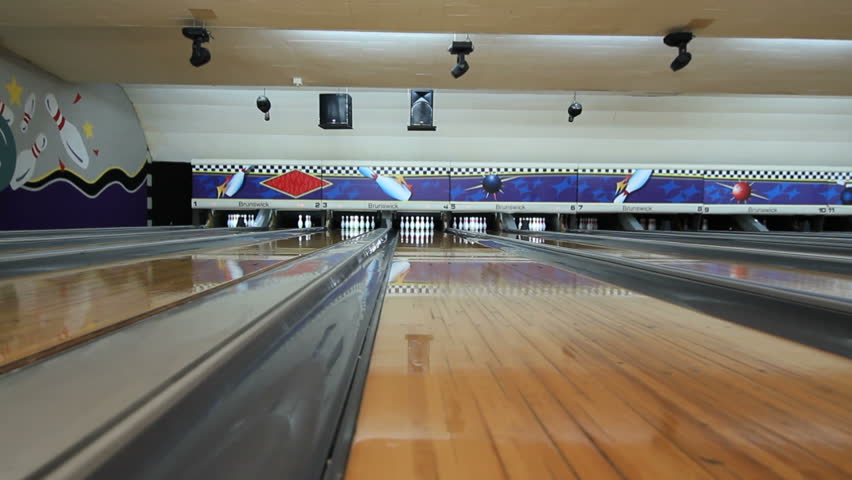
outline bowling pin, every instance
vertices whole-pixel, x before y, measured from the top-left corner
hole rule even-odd
[[[305,228],[312,228],[312,219],[310,215],[307,215],[306,218],[305,224]]]
[[[34,142],[30,148],[19,153],[15,166],[14,172],[9,184],[12,189],[16,190],[25,184],[32,176],[35,167],[36,161],[47,145],[47,140],[46,135],[39,133]]]
[[[623,203],[628,196],[642,188],[647,183],[653,172],[651,169],[637,169],[630,177],[623,191],[620,192],[615,198],[613,202],[616,203]]]
[[[14,114],[13,110],[9,107],[0,99],[0,116],[8,123],[11,129],[14,120]]]
[[[300,229],[304,228],[304,223],[302,217],[302,215],[300,215],[299,214],[297,226],[299,230]]]
[[[48,112],[56,124],[60,133],[61,142],[70,158],[82,168],[87,168],[89,163],[89,158],[85,144],[77,127],[67,120],[62,114],[56,98],[51,92],[45,96],[45,105]]]
[[[655,218],[651,218],[648,222],[648,230],[653,231],[657,230],[656,229],[656,222]]]
[[[237,173],[232,176],[227,185],[225,193],[226,196],[231,197],[237,193],[242,187],[244,183],[246,173],[250,171],[254,167],[250,167],[246,168],[241,168]]]
[[[412,193],[408,187],[393,178],[376,174],[368,167],[358,167],[358,170],[364,177],[373,179],[383,192],[393,198],[400,201],[408,201]]]
[[[359,216],[359,228],[362,229],[366,229],[366,217],[364,216]]]
[[[370,225],[371,230],[376,229],[375,216],[371,216],[371,220]]]
[[[702,223],[701,230],[707,231],[708,229],[708,219],[704,218],[703,220],[702,218]]]
[[[24,105],[24,115],[22,121],[21,119],[20,128],[21,133],[25,133],[28,129],[29,124],[32,119],[32,115],[34,114],[36,102],[36,94],[30,94],[27,99]]]

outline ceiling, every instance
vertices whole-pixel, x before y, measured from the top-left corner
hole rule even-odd
[[[547,90],[735,94],[852,95],[852,2],[819,0],[774,0],[770,9],[763,0],[669,2],[665,0],[446,0],[440,2],[375,0],[211,1],[201,4],[170,0],[76,0],[29,0],[7,10],[0,22],[0,46],[69,81],[201,85],[283,86],[292,84],[292,77],[301,77],[306,86],[399,88],[414,87],[540,91]],[[198,69],[189,65],[190,43],[177,28],[191,20],[190,8],[211,10],[194,12],[195,17],[206,18],[215,39],[208,45],[214,57],[211,63]],[[674,73],[667,67],[677,52],[660,41],[664,32],[691,22],[698,36],[689,46],[695,60],[684,70]],[[448,74],[455,61],[446,51],[454,32],[469,32],[477,50],[468,58],[472,70],[456,81]]]
[[[701,31],[701,35],[717,37],[852,39],[852,2],[845,0],[693,0],[674,2],[670,0],[322,0],[207,0],[202,2],[197,0],[26,0],[4,10],[0,24],[13,26],[106,27],[124,26],[167,27],[184,24],[193,17],[189,9],[196,9],[196,16],[206,18],[213,27],[246,27],[270,29],[482,33],[657,36],[698,19],[698,24],[712,23]]]

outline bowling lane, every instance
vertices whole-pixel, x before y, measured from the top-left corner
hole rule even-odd
[[[74,248],[87,247],[96,248],[100,246],[128,244],[138,243],[142,241],[149,242],[190,238],[203,238],[217,236],[232,235],[245,232],[234,229],[182,229],[168,231],[158,230],[116,233],[105,235],[72,235],[61,237],[46,237],[42,238],[30,236],[0,239],[0,255],[28,252],[34,252],[46,250],[60,250],[66,248]]]
[[[692,271],[755,282],[767,285],[852,300],[852,277],[839,274],[829,274],[820,272],[770,266],[745,262],[703,259],[699,258],[629,249],[594,246],[575,242],[546,239],[532,235],[506,235],[538,243],[588,251],[648,262],[655,265],[678,267]]]
[[[98,266],[11,278],[0,280],[0,302],[4,307],[0,313],[0,373],[7,371],[190,300],[206,292],[276,266],[292,258],[332,244],[339,238],[318,233],[242,247],[217,250],[201,250],[188,254],[179,254]],[[266,243],[275,245],[265,249]]]
[[[430,257],[398,249],[384,303],[346,475],[349,480],[415,478],[615,479],[650,478],[849,478],[852,468],[852,361],[563,270],[458,242],[446,252],[434,248]]]

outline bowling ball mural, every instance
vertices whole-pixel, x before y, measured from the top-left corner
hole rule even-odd
[[[9,185],[15,169],[16,157],[16,145],[10,126],[0,118],[0,191],[5,190]]]
[[[484,193],[485,197],[493,196],[494,200],[498,199],[498,193],[502,193],[502,188],[505,183],[518,179],[518,176],[506,178],[502,178],[498,175],[490,173],[483,177],[480,185],[467,188],[466,191],[481,189]]]
[[[767,197],[753,192],[752,184],[743,181],[739,181],[731,185],[715,182],[720,186],[729,189],[732,195],[732,199],[738,203],[746,203],[753,197],[765,200],[769,200]]]
[[[846,184],[841,194],[841,204],[846,205],[852,205],[852,185]]]

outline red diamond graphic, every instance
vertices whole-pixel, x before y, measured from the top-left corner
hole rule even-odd
[[[331,184],[331,183],[315,176],[303,172],[298,170],[292,170],[284,174],[259,182],[267,187],[280,192],[294,198],[299,198],[307,194],[315,191]]]

